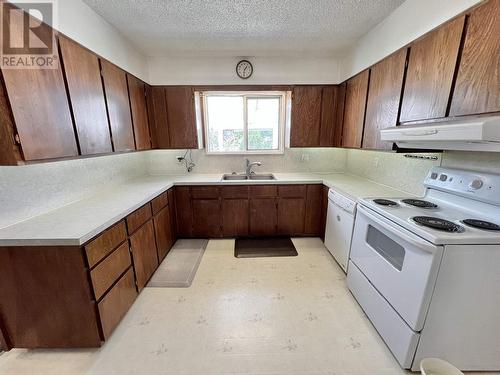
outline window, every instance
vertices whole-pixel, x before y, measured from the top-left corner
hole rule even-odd
[[[205,141],[208,154],[234,154],[283,153],[286,92],[205,92],[201,94],[203,105],[203,120],[205,131]]]

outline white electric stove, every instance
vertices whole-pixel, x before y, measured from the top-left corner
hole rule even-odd
[[[348,286],[403,368],[418,370],[420,360],[427,357],[438,357],[449,361],[462,370],[489,371],[500,371],[500,175],[440,168],[432,168],[424,183],[427,189],[424,197],[417,199],[397,198],[363,199],[358,207],[351,249],[348,277]]]

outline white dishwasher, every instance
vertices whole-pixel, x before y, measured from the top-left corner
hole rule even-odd
[[[332,189],[330,189],[328,195],[328,206],[326,227],[325,236],[325,245],[345,272],[347,272],[352,236],[353,232],[356,207],[356,202]]]

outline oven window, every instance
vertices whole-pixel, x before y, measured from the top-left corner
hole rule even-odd
[[[395,268],[401,272],[405,256],[405,249],[399,244],[374,227],[369,224],[367,235],[366,242],[378,253],[386,260]]]

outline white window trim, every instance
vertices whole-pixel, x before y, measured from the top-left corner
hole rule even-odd
[[[286,108],[287,93],[283,91],[207,91],[199,93],[203,106],[203,122],[205,145],[205,151],[206,155],[277,155],[284,154],[285,142]],[[208,117],[206,97],[211,95],[218,96],[244,96],[245,98],[274,97],[279,97],[280,99],[279,131],[278,142],[278,149],[274,150],[256,150],[236,151],[232,152],[228,151],[210,151],[208,141],[208,125],[207,121]],[[245,147],[248,148],[248,130],[247,103],[244,99],[244,131]]]

